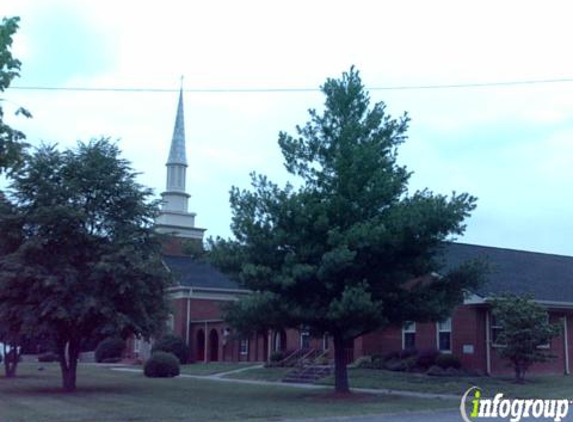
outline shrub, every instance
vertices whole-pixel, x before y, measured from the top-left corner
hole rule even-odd
[[[394,351],[395,352],[390,352],[383,356],[383,361],[386,361],[400,359],[400,352]]]
[[[122,353],[125,348],[125,341],[119,338],[108,338],[101,341],[98,345],[95,351],[95,360],[100,363],[107,359],[117,358],[121,358]]]
[[[59,360],[59,358],[57,354],[52,352],[45,352],[47,353],[40,354],[37,359],[38,359],[38,362],[44,363],[55,362]]]
[[[174,355],[178,358],[180,364],[186,364],[188,359],[189,353],[189,349],[182,338],[174,335],[167,335],[156,341],[151,350],[152,355],[155,352],[160,351],[170,353]]]
[[[429,350],[420,351],[418,355],[417,362],[417,366],[425,370],[436,364],[437,357],[441,354],[437,351],[432,349],[427,349]]]
[[[103,359],[101,363],[112,364],[114,364],[119,362],[123,359],[120,357],[115,357],[113,358],[109,358]]]
[[[352,367],[359,368],[371,368],[372,366],[372,357],[367,355],[359,358],[353,362]]]
[[[399,352],[399,358],[402,359],[406,359],[417,355],[418,353],[417,349],[413,348],[409,348],[411,349],[405,349]]]
[[[440,354],[436,359],[435,364],[443,369],[451,368],[460,369],[461,367],[461,363],[459,359],[454,355],[450,354]]]
[[[283,352],[279,351],[274,351],[276,352],[271,353],[270,357],[270,361],[273,362],[281,362],[279,361],[283,360]]]
[[[444,376],[446,375],[446,371],[442,368],[441,367],[436,365],[432,365],[427,371],[426,374],[430,376]]]
[[[174,354],[160,351],[157,351],[144,363],[144,374],[146,377],[157,378],[164,378],[177,376],[180,372],[179,359]]]

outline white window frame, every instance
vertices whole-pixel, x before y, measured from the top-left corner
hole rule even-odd
[[[300,332],[300,348],[303,349],[304,347],[304,342],[303,337],[308,337],[309,348],[310,346],[310,334],[308,330],[303,330],[301,331]]]
[[[325,351],[329,350],[329,339],[328,334],[324,334],[322,338],[322,350]]]
[[[542,344],[537,346],[537,349],[548,350],[551,348],[551,338],[546,344]],[[550,320],[550,316],[548,311],[546,314],[547,321],[549,324]]]
[[[248,355],[249,351],[249,339],[247,338],[245,339],[241,339],[240,342],[240,355]]]
[[[406,338],[406,334],[414,334],[414,347],[416,347],[415,334],[416,336],[416,322],[408,321],[407,321],[403,324],[402,331],[402,350],[406,350],[406,346],[405,348],[406,343],[405,338]]]
[[[494,336],[494,330],[503,331],[503,327],[496,319],[492,313],[490,321],[490,329],[491,341],[492,347],[502,348],[507,346],[506,345],[501,343],[496,343],[496,338],[499,336]]]
[[[452,321],[451,317],[445,320],[440,322],[436,322],[436,347],[439,352],[444,353],[452,353]],[[450,337],[449,344],[450,348],[441,350],[440,345],[440,334],[448,332]],[[449,322],[449,329],[444,329],[441,325]]]

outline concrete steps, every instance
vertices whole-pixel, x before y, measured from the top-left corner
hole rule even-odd
[[[291,383],[313,383],[319,379],[323,378],[330,375],[332,373],[332,369],[331,365],[307,365],[309,366],[298,367],[287,373],[285,377],[282,380],[282,382]]]

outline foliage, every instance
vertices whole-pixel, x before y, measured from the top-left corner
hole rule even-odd
[[[144,363],[144,375],[147,377],[158,378],[173,377],[179,375],[180,371],[179,360],[174,354],[166,352],[158,351],[151,355],[151,357]]]
[[[423,350],[418,353],[417,358],[417,366],[422,369],[426,370],[433,365],[436,364],[436,360],[441,356],[437,350],[433,349],[429,349],[427,350]]]
[[[181,364],[186,364],[188,360],[190,353],[189,347],[185,343],[183,339],[178,336],[172,335],[166,335],[155,342],[151,350],[152,354],[157,351],[161,351],[171,353],[176,356]]]
[[[5,16],[0,24],[0,92],[4,92],[10,85],[14,78],[19,77],[19,73],[21,66],[21,62],[12,56],[11,49],[14,35],[18,28],[19,17],[6,18]],[[27,145],[23,142],[25,135],[20,131],[13,129],[4,122],[4,110],[0,106],[0,174],[19,167],[22,163],[24,149]],[[27,117],[31,117],[31,114],[26,110],[20,107],[15,114],[21,114]]]
[[[192,257],[196,259],[202,259],[205,255],[205,250],[202,241],[198,239],[186,239],[182,241],[182,249],[184,254],[188,256]]]
[[[435,358],[435,364],[443,369],[453,368],[456,369],[460,369],[461,367],[461,363],[458,357],[452,354],[441,354]]]
[[[550,343],[551,339],[559,335],[560,331],[559,324],[549,322],[547,310],[534,302],[532,296],[521,296],[506,294],[494,298],[492,302],[492,312],[497,324],[504,328],[495,342],[505,346],[496,348],[497,352],[502,358],[507,359],[514,370],[516,382],[523,383],[525,374],[530,366],[536,362],[544,362],[554,358],[543,346]]]
[[[273,362],[278,362],[284,359],[284,353],[281,351],[275,351],[271,353],[270,357],[270,361]]]
[[[103,362],[108,359],[119,358],[121,357],[124,350],[125,350],[126,344],[124,340],[120,338],[114,337],[110,337],[105,339],[100,342],[95,350],[95,358],[96,362]]]
[[[217,239],[210,244],[212,260],[223,270],[233,274],[254,293],[233,304],[227,314],[228,321],[241,331],[275,328],[307,326],[316,335],[327,333],[333,338],[335,355],[336,391],[348,392],[345,351],[356,337],[376,329],[409,321],[442,320],[462,299],[463,289],[473,286],[478,278],[480,269],[475,265],[466,265],[449,273],[444,273],[439,255],[444,242],[464,232],[463,222],[475,207],[475,198],[465,193],[448,196],[425,190],[408,193],[409,170],[397,163],[397,149],[405,141],[409,120],[406,114],[397,120],[388,115],[383,102],[370,107],[370,99],[356,70],[352,67],[340,80],[328,79],[321,89],[326,96],[324,113],[310,110],[310,121],[303,127],[297,126],[296,137],[280,132],[279,143],[288,173],[299,179],[298,188],[288,183],[283,189],[262,175],[252,174],[252,191],[232,187],[230,196],[234,240]],[[435,273],[441,273],[442,277],[431,277]]]
[[[60,358],[64,389],[75,390],[77,359],[82,341],[103,336],[118,335],[124,338],[131,334],[149,336],[162,327],[167,315],[167,306],[164,299],[169,275],[160,260],[160,246],[153,231],[153,222],[158,210],[157,203],[148,201],[153,193],[136,182],[137,175],[120,155],[119,149],[106,138],[81,143],[74,149],[60,152],[53,146],[42,146],[26,160],[25,166],[14,174],[11,189],[14,212],[7,222],[3,217],[0,224],[11,224],[11,237],[17,240],[13,249],[0,257],[0,319],[19,333],[34,337],[46,336],[51,339]]]
[[[447,376],[447,373],[445,369],[440,366],[436,365],[431,365],[426,372],[427,375],[432,376]]]

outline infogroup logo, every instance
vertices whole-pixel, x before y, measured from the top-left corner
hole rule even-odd
[[[488,418],[498,418],[507,419],[511,422],[519,422],[523,419],[535,419],[542,418],[546,420],[552,419],[556,422],[562,421],[567,415],[571,401],[567,399],[506,399],[502,393],[495,394],[493,398],[483,398],[480,387],[475,386],[470,388],[463,394],[460,405],[460,411],[462,418],[466,422],[484,420]]]

